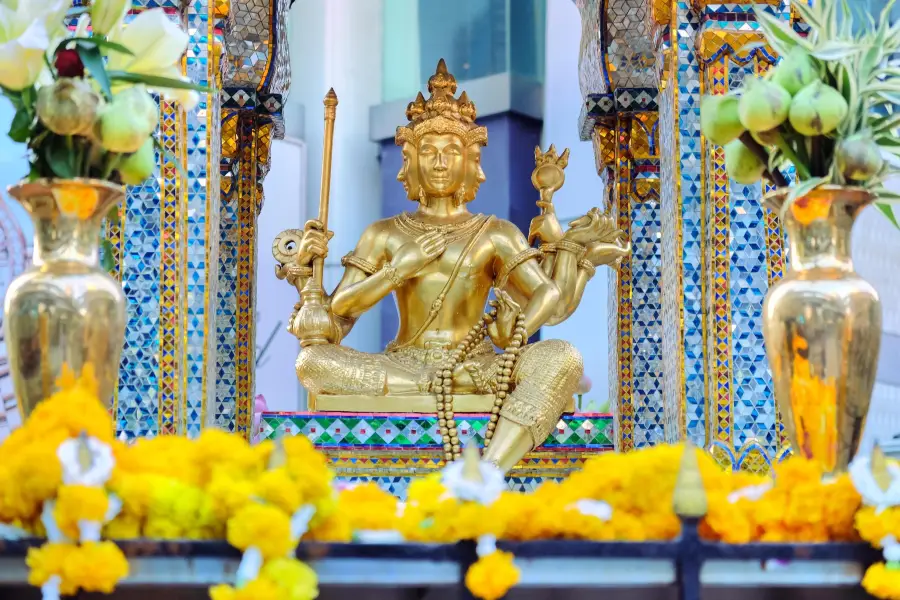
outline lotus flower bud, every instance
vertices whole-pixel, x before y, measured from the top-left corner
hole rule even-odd
[[[85,80],[76,78],[62,78],[49,85],[39,88],[36,106],[36,111],[39,119],[49,130],[58,135],[77,135],[86,133],[91,129],[102,102],[100,97]]]
[[[152,174],[156,164],[155,148],[152,137],[148,136],[145,142],[137,151],[126,158],[120,163],[118,169],[123,183],[127,185],[140,185]]]
[[[802,135],[809,136],[825,135],[835,130],[847,115],[849,109],[847,101],[836,89],[817,81],[801,90],[794,98],[790,111],[790,123],[795,130]]]
[[[778,144],[782,141],[783,137],[778,129],[759,132],[752,132],[751,137],[763,146],[774,146]]]
[[[158,118],[158,108],[151,96],[140,86],[134,86],[123,91],[116,95],[100,116],[99,129],[99,139],[104,148],[112,152],[128,154],[139,151],[156,127]]]
[[[741,122],[746,129],[752,132],[768,131],[776,128],[787,120],[791,103],[791,95],[779,85],[771,81],[759,80],[752,80],[739,101],[739,113]]]
[[[738,109],[740,100],[735,96],[727,95],[722,96],[708,96],[703,99],[701,106],[701,129],[705,136],[714,144],[723,146],[740,136],[746,130],[741,122]]]
[[[819,71],[814,61],[807,51],[798,46],[791,50],[774,72],[772,76],[771,81],[781,86],[793,96],[801,90],[819,79]]]
[[[870,136],[859,134],[840,141],[835,150],[835,159],[837,167],[846,179],[860,182],[868,180],[880,172],[884,164],[880,149],[876,142]]]
[[[767,166],[746,146],[739,140],[735,140],[725,146],[725,160],[727,172],[730,177],[739,183],[747,185],[759,182]]]

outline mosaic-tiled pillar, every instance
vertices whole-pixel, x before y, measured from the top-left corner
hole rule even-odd
[[[225,52],[221,117],[222,136],[220,218],[218,240],[218,292],[214,301],[217,316],[215,373],[217,382],[213,410],[208,416],[207,424],[249,436],[254,396],[257,244],[256,219],[263,205],[263,180],[268,170],[272,138],[283,138],[282,105],[290,85],[289,56],[287,44],[287,16],[290,0],[247,0],[233,3],[223,24]]]
[[[775,55],[766,47],[743,51],[748,43],[761,40],[754,10],[766,10],[785,20],[792,19],[789,0],[766,0],[756,5],[713,2],[709,0],[576,0],[583,19],[580,79],[586,102],[580,125],[583,138],[593,137],[599,172],[609,181],[610,205],[622,227],[629,232],[635,252],[620,266],[610,300],[611,396],[618,402],[617,435],[620,450],[648,443],[688,439],[711,450],[723,463],[760,471],[784,451],[785,442],[775,406],[761,331],[762,302],[769,286],[784,274],[784,242],[777,217],[761,205],[762,187],[736,185],[725,175],[722,150],[707,143],[699,128],[700,100],[705,93],[725,93],[749,74],[761,74],[775,63]],[[659,173],[658,202],[628,186],[634,183],[634,166],[643,155],[634,145],[640,132],[627,124],[657,105],[649,140]],[[802,24],[791,22],[802,33]]]
[[[662,395],[661,313],[660,263],[661,257],[660,228],[657,90],[654,69],[655,58],[647,45],[635,44],[646,29],[647,7],[643,0],[612,2],[578,0],[583,27],[580,81],[585,103],[580,122],[582,138],[593,140],[598,172],[607,182],[607,211],[616,217],[619,227],[628,233],[633,249],[630,257],[622,261],[610,283],[609,319],[610,375],[610,395],[615,416],[615,441],[617,449],[625,451],[663,441],[665,437]]]
[[[214,384],[214,376],[206,366],[208,357],[215,354],[214,336],[207,334],[213,326],[215,310],[209,299],[216,285],[216,267],[207,260],[215,241],[214,229],[218,212],[217,91],[202,96],[197,110],[186,112],[177,104],[161,101],[158,137],[170,156],[158,155],[155,176],[140,186],[128,187],[126,201],[120,208],[119,224],[106,228],[113,252],[113,275],[122,283],[128,304],[125,343],[113,408],[118,434],[126,438],[164,434],[197,435],[203,425],[207,397]],[[216,89],[216,10],[213,0],[176,1],[136,0],[130,17],[148,8],[161,7],[190,34],[190,41],[182,69],[193,81]]]
[[[783,274],[783,239],[777,217],[762,206],[762,186],[743,186],[727,179],[722,148],[709,144],[699,130],[699,106],[703,94],[722,94],[739,85],[745,76],[763,73],[776,59],[769,47],[743,51],[749,42],[762,41],[752,5],[664,0],[668,8],[655,11],[660,53],[670,52],[671,61],[661,70],[660,84],[663,232],[663,284],[665,400],[669,442],[685,437],[710,449],[723,464],[754,470],[764,470],[785,445],[778,420],[762,335],[762,304],[769,285]],[[772,0],[756,7],[789,19],[789,3]]]

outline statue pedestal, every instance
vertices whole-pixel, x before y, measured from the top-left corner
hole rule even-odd
[[[277,439],[285,436],[306,435],[332,462],[339,479],[349,482],[375,482],[400,498],[404,498],[410,478],[425,476],[442,468],[442,444],[436,416],[423,414],[323,412],[262,413],[260,439]],[[584,413],[563,416],[555,430],[544,444],[531,453],[511,471],[508,481],[511,490],[530,491],[545,479],[560,480],[581,467],[585,460],[600,453],[613,450],[613,416],[608,414]],[[463,444],[473,441],[482,447],[488,420],[488,415],[457,413],[459,435]]]

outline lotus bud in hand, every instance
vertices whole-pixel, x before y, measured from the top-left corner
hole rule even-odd
[[[813,59],[804,48],[797,46],[789,53],[774,71],[770,81],[780,86],[793,96],[809,85],[819,80],[819,71]]]
[[[62,78],[49,85],[41,87],[38,93],[36,111],[39,119],[50,131],[59,135],[79,135],[89,132],[95,121],[96,115],[103,101],[86,80],[73,78]]]
[[[703,99],[701,106],[701,129],[706,137],[713,143],[720,146],[724,146],[741,135],[745,130],[739,115],[739,100],[736,96],[728,95],[719,95],[717,96],[708,96]]]
[[[846,180],[861,182],[866,181],[879,173],[885,164],[879,147],[871,137],[865,134],[857,134],[839,142],[835,150],[835,156],[836,166]]]
[[[739,113],[741,122],[746,129],[752,132],[768,131],[778,127],[787,120],[791,103],[791,95],[783,87],[771,81],[759,80],[752,80],[746,84],[746,89],[739,103]]]
[[[725,146],[725,162],[728,175],[733,179],[739,183],[747,185],[757,183],[761,178],[767,166],[740,140],[734,140]]]
[[[837,90],[817,80],[801,90],[794,98],[790,108],[789,118],[791,126],[801,135],[810,136],[825,135],[835,130],[847,115],[849,107],[847,102]]]

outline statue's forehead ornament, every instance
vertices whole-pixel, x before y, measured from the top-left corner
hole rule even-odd
[[[407,142],[415,145],[418,139],[429,133],[440,134],[452,133],[458,135],[468,145],[474,144],[487,145],[487,128],[475,124],[476,107],[468,98],[466,92],[462,92],[458,98],[454,97],[457,87],[457,83],[453,75],[448,72],[445,62],[442,58],[438,64],[435,74],[431,76],[428,82],[430,97],[426,100],[420,91],[415,100],[408,105],[406,113],[409,124],[397,128],[395,143],[401,145]]]

